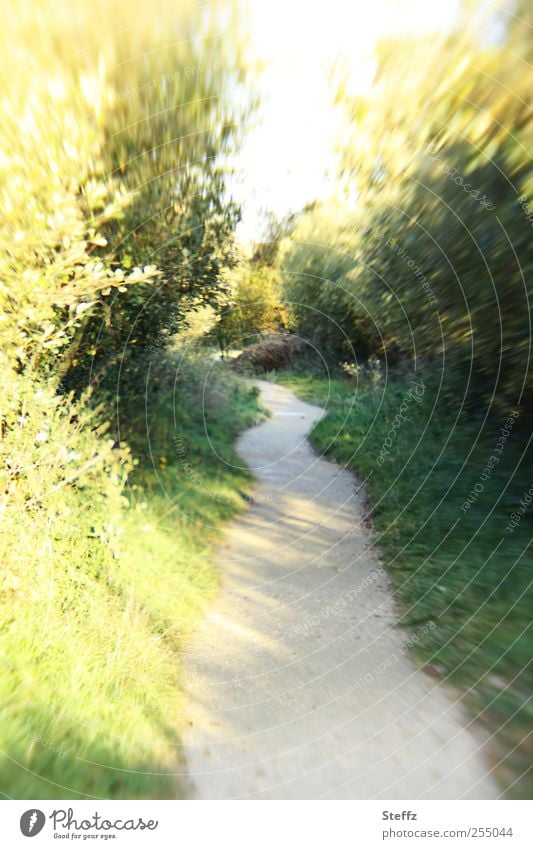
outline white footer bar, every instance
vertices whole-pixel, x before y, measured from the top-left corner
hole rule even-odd
[[[174,846],[200,849],[216,847],[238,849],[372,849],[376,847],[410,847],[414,849],[476,847],[497,847],[513,849],[531,849],[533,842],[532,803],[519,801],[174,801],[9,801],[0,803],[1,845],[7,847],[42,847],[68,845],[112,846],[116,848]]]

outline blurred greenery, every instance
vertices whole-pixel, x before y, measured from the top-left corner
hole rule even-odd
[[[465,13],[455,31],[421,38],[388,39],[379,46],[375,79],[367,94],[354,96],[341,77],[336,99],[347,120],[339,146],[340,166],[330,199],[310,205],[298,218],[282,264],[282,289],[291,327],[326,355],[327,367],[278,377],[304,397],[327,408],[329,414],[315,426],[311,439],[318,450],[356,470],[367,486],[377,548],[382,550],[406,628],[431,620],[437,625],[415,647],[425,668],[452,682],[493,737],[493,761],[508,796],[531,798],[531,652],[531,515],[524,500],[530,488],[533,386],[530,368],[533,192],[530,156],[533,142],[530,102],[532,77],[531,9],[518,3],[514,15],[491,9],[491,33],[478,15],[481,3],[464,3]]]
[[[34,464],[22,466],[6,500],[3,520],[12,532],[0,535],[5,578],[0,604],[3,652],[0,685],[2,696],[0,791],[13,798],[174,798],[183,793],[179,741],[182,705],[179,649],[217,590],[219,580],[209,555],[222,523],[242,508],[251,476],[241,467],[231,445],[238,430],[254,424],[260,414],[256,392],[209,362],[190,360],[185,366],[180,356],[180,372],[161,362],[157,388],[150,389],[148,413],[141,405],[127,427],[136,458],[126,465],[92,427],[90,414],[71,406],[68,419],[59,401],[47,406],[48,436],[40,442],[33,397],[24,426],[25,450],[11,441],[11,462],[27,461],[37,440]]]
[[[246,253],[241,249],[234,267],[227,273],[227,286],[225,297],[219,299],[217,320],[208,339],[215,341],[223,357],[231,350],[240,349],[256,342],[270,333],[285,330],[287,322],[286,310],[282,302],[280,271],[282,256],[282,244],[294,227],[294,217],[279,218],[272,213],[266,217],[263,239],[252,246],[252,250]]]
[[[527,152],[531,147],[531,42],[518,16],[504,27],[504,44],[478,38],[468,25],[449,35],[382,43],[376,79],[368,95],[354,97],[342,81],[336,96],[346,118],[333,199],[308,205],[299,216],[269,217],[264,239],[247,256],[235,235],[241,212],[231,194],[231,167],[255,104],[253,65],[237,0],[209,6],[183,0],[115,0],[20,0],[4,19],[0,35],[3,120],[0,126],[0,449],[2,454],[1,535],[5,580],[0,594],[2,726],[0,791],[15,798],[176,796],[179,787],[180,646],[218,586],[209,555],[219,527],[243,505],[250,474],[236,465],[232,445],[237,432],[262,416],[256,392],[217,365],[205,346],[215,345],[223,352],[289,326],[320,352],[301,361],[302,371],[325,357],[334,373],[352,376],[333,383],[328,415],[313,432],[317,446],[368,475],[373,514],[408,624],[437,616],[438,626],[419,647],[422,659],[464,689],[473,708],[517,745],[526,719],[522,671],[529,661],[531,642],[517,633],[525,625],[526,558],[521,556],[530,519],[525,515],[511,536],[501,527],[527,482],[513,443],[476,502],[463,515],[460,509],[509,410],[518,409],[521,434],[533,412],[529,364],[532,182]],[[413,369],[433,386],[398,435],[391,460],[377,464],[375,455]],[[314,373],[291,381],[315,400],[326,400],[325,386]],[[526,758],[521,747],[504,768],[510,785]],[[394,462],[410,470],[391,482]],[[398,376],[379,394],[393,364]],[[367,386],[353,398],[354,379]]]
[[[0,36],[3,119],[0,129],[0,283],[1,449],[2,453],[1,540],[4,579],[0,599],[3,650],[0,683],[2,698],[0,791],[13,798],[160,797],[179,795],[179,646],[218,584],[208,555],[220,524],[239,509],[249,476],[226,465],[236,431],[254,421],[259,409],[254,392],[207,365],[215,384],[205,390],[201,365],[182,353],[179,368],[162,354],[179,327],[190,345],[195,311],[216,302],[224,271],[232,265],[233,232],[239,213],[225,189],[225,152],[238,144],[239,125],[251,102],[239,94],[242,76],[241,31],[233,9],[158,0],[154,3],[71,0],[22,0],[6,15]],[[203,420],[215,404],[218,418],[206,435]],[[172,440],[178,434],[184,447],[178,457]],[[146,391],[146,376],[159,375]],[[145,418],[148,403],[154,420]]]
[[[516,404],[531,417],[533,410],[533,393],[529,365],[531,334],[532,229],[533,189],[530,153],[533,144],[531,110],[527,108],[532,82],[530,29],[526,19],[505,25],[502,17],[503,43],[479,40],[476,27],[460,25],[455,32],[418,39],[389,39],[380,46],[375,82],[366,96],[352,96],[341,83],[337,98],[346,115],[346,131],[341,146],[341,165],[333,200],[316,204],[299,218],[283,267],[284,288],[295,329],[317,343],[335,361],[362,359],[374,351],[392,364],[400,358],[446,370],[455,400],[476,409],[495,408],[501,413]]]

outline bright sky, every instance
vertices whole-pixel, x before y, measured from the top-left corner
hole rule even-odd
[[[267,208],[281,215],[300,208],[314,198],[327,196],[332,184],[327,175],[334,169],[333,146],[340,124],[340,113],[332,105],[333,93],[329,81],[332,64],[339,59],[345,61],[349,74],[349,87],[354,92],[368,90],[374,71],[373,51],[377,41],[385,35],[408,33],[418,34],[448,27],[455,20],[460,0],[243,0],[250,12],[252,37],[251,54],[267,63],[261,82],[260,124],[251,132],[237,163],[243,174],[243,180],[234,193],[244,205],[244,219],[240,226],[239,237],[244,242],[258,238],[261,228],[261,210]]]

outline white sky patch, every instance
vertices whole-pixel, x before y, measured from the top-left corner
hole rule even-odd
[[[327,197],[334,185],[335,167],[334,147],[341,127],[341,112],[333,104],[334,91],[330,81],[333,64],[340,61],[347,69],[350,92],[366,92],[371,85],[375,70],[374,49],[379,39],[392,34],[421,34],[449,27],[456,18],[460,0],[305,0],[243,0],[251,20],[251,57],[262,60],[267,64],[260,83],[261,99],[258,124],[252,129],[236,163],[243,177],[232,188],[233,195],[245,206],[238,234],[243,243],[260,236],[262,221],[261,210],[269,209],[280,215],[299,209],[313,199]]]

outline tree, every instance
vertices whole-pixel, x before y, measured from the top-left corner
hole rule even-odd
[[[284,276],[289,297],[303,305],[294,308],[298,326],[304,326],[303,312],[314,316],[318,337],[331,345],[345,336],[358,348],[357,322],[371,323],[371,334],[383,341],[386,356],[400,349],[416,364],[432,363],[446,369],[446,375],[456,380],[456,397],[466,396],[471,405],[533,406],[533,382],[527,371],[530,353],[531,243],[531,201],[533,184],[526,151],[531,148],[531,115],[524,109],[532,79],[530,66],[518,60],[528,33],[517,23],[509,31],[506,47],[479,44],[468,31],[425,39],[388,41],[379,52],[380,67],[371,93],[365,99],[338,92],[351,125],[351,138],[344,148],[339,184],[347,202],[306,215],[294,230],[294,247],[287,257]]]

